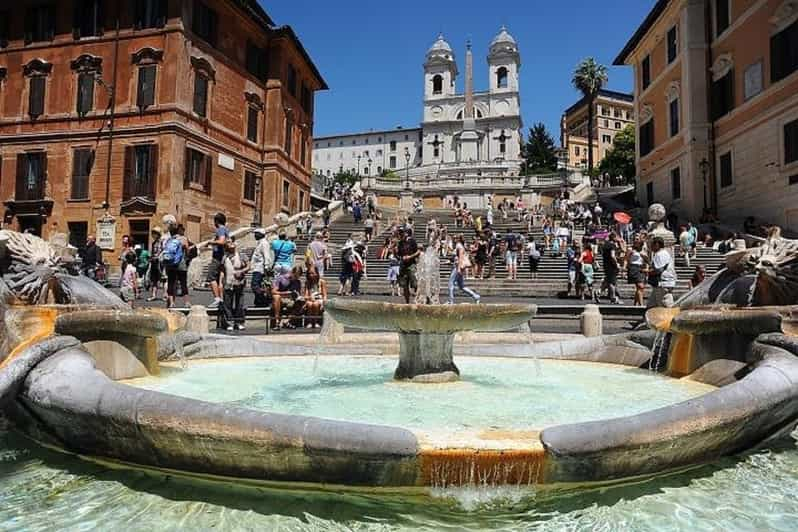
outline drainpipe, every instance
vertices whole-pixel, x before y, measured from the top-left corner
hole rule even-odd
[[[108,139],[108,151],[106,165],[106,172],[105,195],[103,207],[107,214],[110,204],[110,186],[114,127],[117,84],[117,79],[119,48],[120,26],[120,3],[117,3],[116,13],[114,46],[113,67],[110,95],[110,117],[108,123],[109,130]]]
[[[715,122],[712,109],[712,75],[711,68],[713,64],[713,53],[712,49],[713,35],[711,3],[707,1],[705,11],[705,32],[707,45],[706,60],[707,89],[706,94],[709,126],[707,147],[708,153],[707,158],[710,163],[707,181],[704,185],[708,190],[710,201],[709,209],[712,214],[717,215],[716,161],[715,160]]]

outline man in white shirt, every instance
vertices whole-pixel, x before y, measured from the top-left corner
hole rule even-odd
[[[658,307],[665,306],[664,302],[666,295],[671,294],[676,285],[677,277],[673,258],[666,248],[664,241],[661,237],[655,237],[652,242],[652,255],[648,280],[652,287],[652,291],[648,301],[647,308]]]
[[[679,236],[680,250],[681,254],[683,257],[688,268],[690,267],[691,238],[690,234],[685,226],[682,226]]]

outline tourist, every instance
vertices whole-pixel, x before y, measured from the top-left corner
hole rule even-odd
[[[373,215],[369,214],[363,223],[364,227],[364,237],[366,242],[370,241],[373,235],[375,223]]]
[[[690,250],[694,259],[697,259],[697,250],[698,234],[698,230],[692,222],[688,222],[687,228],[690,238],[689,240]]]
[[[464,277],[467,270],[472,266],[464,243],[464,239],[462,235],[458,235],[456,240],[455,253],[453,260],[452,269],[449,280],[448,289],[449,295],[448,300],[448,304],[454,304],[454,298],[455,286],[472,297],[475,303],[479,303],[480,295],[464,285]]]
[[[688,231],[686,226],[681,226],[678,238],[680,246],[680,255],[684,258],[685,264],[689,269],[690,265],[690,235]]]
[[[120,296],[122,300],[128,303],[133,308],[135,299],[138,297],[138,282],[137,273],[135,265],[136,261],[136,257],[134,253],[129,253],[123,256],[125,261],[122,269],[122,273],[120,279]]]
[[[581,252],[579,261],[581,265],[582,280],[583,280],[585,289],[581,295],[582,299],[591,299],[598,303],[598,293],[594,291],[594,275],[595,271],[594,267],[595,263],[595,258],[593,252],[592,247],[589,243],[584,246],[583,252]]]
[[[163,249],[164,241],[161,228],[156,226],[151,231],[151,240],[149,256],[148,276],[151,294],[147,301],[155,301],[158,297],[158,290],[164,279],[163,264],[162,266],[161,257]]]
[[[619,250],[617,244],[618,236],[614,231],[609,234],[602,248],[602,254],[604,273],[604,284],[606,284],[608,298],[612,304],[621,304],[622,302],[617,293],[617,281],[620,271],[620,267],[618,257]]]
[[[320,325],[324,309],[324,305],[327,300],[327,285],[325,280],[321,277],[314,264],[310,264],[306,271],[306,278],[304,290],[304,297],[306,302],[305,309],[306,316],[312,317],[307,321],[306,327],[315,327]]]
[[[224,328],[228,331],[245,330],[245,314],[243,304],[243,290],[245,282],[245,277],[249,267],[246,262],[242,260],[233,241],[229,241],[225,246],[226,253],[223,261],[224,295],[218,322],[220,328]]]
[[[329,227],[330,223],[331,216],[331,212],[328,206],[325,206],[322,213],[323,223],[325,229]]]
[[[412,235],[412,229],[405,227],[400,227],[398,231],[400,239],[397,248],[398,254],[400,259],[399,284],[402,289],[404,299],[406,304],[410,304],[411,288],[414,293],[417,289],[416,266],[418,258],[421,253],[415,240]]]
[[[362,295],[359,288],[361,279],[366,275],[366,264],[365,260],[366,252],[366,248],[362,241],[357,241],[352,249],[352,260],[351,295],[356,296]]]
[[[569,281],[566,295],[570,294],[571,290],[573,289],[578,292],[576,289],[577,285],[577,277],[578,271],[577,267],[580,265],[579,258],[579,246],[577,242],[573,242],[571,246],[566,251],[566,257],[568,276]]]
[[[696,265],[694,272],[689,282],[689,287],[690,289],[694,288],[699,285],[704,281],[706,277],[706,273],[704,265]]]
[[[555,257],[560,257],[561,255],[560,239],[556,237],[552,239],[551,244],[551,248],[552,256]]]
[[[398,283],[398,279],[400,267],[400,261],[393,247],[388,250],[387,260],[388,258],[388,266],[387,279],[389,283],[391,296],[399,296],[400,292]]]
[[[167,296],[167,308],[175,307],[176,285],[180,279],[182,292],[187,301],[188,288],[185,275],[179,277],[179,269],[182,267],[183,272],[186,272],[186,267],[187,241],[178,234],[178,226],[169,224],[168,227],[168,235],[162,253],[161,261],[167,280],[166,290]]]
[[[474,242],[473,252],[474,260],[474,277],[482,279],[484,278],[484,268],[488,260],[488,250],[487,243],[480,232]]]
[[[135,254],[133,245],[132,240],[129,235],[122,235],[121,247],[122,247],[119,257],[120,265],[123,270],[127,264],[127,255],[132,253]]]
[[[353,219],[355,224],[359,225],[362,221],[362,210],[359,202],[355,202],[353,205],[352,210]]]
[[[251,256],[251,288],[254,295],[254,306],[260,308],[268,307],[271,302],[271,282],[273,277],[274,255],[271,244],[266,236],[266,231],[262,228],[257,228],[253,232],[256,244]]]
[[[314,240],[308,245],[309,258],[315,268],[317,273],[323,278],[325,274],[327,262],[329,258],[328,249],[323,239],[323,236],[321,232],[317,232],[314,237]]]
[[[495,276],[496,268],[496,261],[500,251],[500,245],[499,240],[495,231],[489,229],[489,236],[487,244],[487,272],[484,278],[491,278]]]
[[[292,240],[288,239],[285,231],[281,230],[277,239],[272,242],[272,248],[275,259],[275,272],[278,274],[290,272],[294,265],[294,256],[296,252],[296,245]]]
[[[222,273],[223,262],[225,255],[225,248],[230,236],[226,223],[226,216],[220,212],[215,214],[214,218],[215,234],[214,239],[211,243],[212,247],[212,259],[208,271],[207,280],[209,283],[214,298],[209,307],[216,308],[223,302],[223,290],[219,281]]]
[[[526,245],[526,252],[529,264],[529,268],[532,279],[536,279],[537,277],[538,266],[541,258],[540,252],[537,248],[534,238],[530,237],[529,241]],[[570,290],[570,283],[569,288]]]
[[[98,281],[98,270],[102,265],[102,253],[100,248],[96,244],[96,239],[92,234],[87,237],[86,247],[80,252],[81,264],[81,270],[83,274],[93,280]]]
[[[494,221],[494,217],[493,208],[491,204],[489,202],[486,213],[486,218],[487,226],[489,227],[493,226]]]
[[[288,271],[278,275],[275,279],[272,288],[273,310],[275,321],[275,325],[274,329],[278,330],[284,327],[291,329],[297,328],[291,322],[283,322],[282,317],[287,312],[291,317],[301,316],[305,306],[305,300],[301,296],[301,284],[302,268],[297,266]]]
[[[634,306],[643,306],[643,302],[645,286],[644,266],[643,249],[643,241],[637,240],[629,249],[627,255],[627,282],[635,287],[634,300]]]
[[[543,222],[543,226],[544,246],[547,251],[551,249],[551,243],[553,230],[552,225],[550,219],[546,217]]]
[[[520,237],[511,231],[505,237],[507,249],[505,255],[506,264],[508,271],[508,275],[507,279],[512,280],[517,280],[517,271],[518,253],[520,249]]]
[[[647,308],[664,306],[666,295],[671,294],[676,285],[677,276],[674,264],[670,252],[666,249],[664,241],[662,237],[654,237],[651,249],[652,254],[648,274],[648,284],[653,288],[650,295]]]

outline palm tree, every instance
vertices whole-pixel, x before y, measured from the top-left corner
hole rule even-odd
[[[594,132],[593,121],[594,101],[599,92],[608,81],[607,69],[604,65],[597,63],[593,57],[587,57],[578,64],[573,74],[572,83],[575,88],[582,92],[588,103],[588,171],[592,173],[593,167],[593,136]]]

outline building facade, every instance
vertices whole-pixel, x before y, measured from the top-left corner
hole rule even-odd
[[[632,94],[602,89],[594,100],[593,119],[593,160],[596,165],[601,161],[611,147],[616,134],[629,125],[634,125],[634,98]],[[584,97],[563,112],[560,128],[561,146],[565,151],[567,155],[568,164],[575,167],[586,168],[588,163],[588,100]]]
[[[73,244],[80,245],[103,224],[106,249],[119,248],[122,233],[131,235],[139,243],[148,244],[150,230],[167,214],[174,214],[195,241],[209,234],[214,213],[225,212],[233,227],[261,222],[281,210],[296,212],[309,207],[314,93],[327,86],[290,26],[277,27],[255,0],[61,0],[17,2],[0,7],[0,74],[0,198],[4,203],[3,227],[34,231],[46,238],[55,232],[67,232]]]
[[[682,216],[697,219],[706,211],[715,213],[725,221],[736,221],[750,215],[798,231],[798,0],[659,0],[614,62],[635,67],[635,113],[637,119],[637,143],[638,197],[642,204],[661,202]]]
[[[368,132],[319,138],[315,144],[313,171],[328,176],[343,170],[358,171],[362,175],[379,175],[389,170],[400,174],[408,168],[410,176],[434,179],[456,175],[461,176],[518,175],[521,162],[521,127],[519,73],[521,62],[517,43],[504,26],[492,40],[487,58],[487,72],[490,82],[488,91],[479,92],[473,91],[473,58],[470,43],[466,51],[465,90],[461,94],[456,91],[458,69],[453,50],[441,34],[427,52],[423,68],[424,97],[420,128]],[[365,165],[368,159],[372,160],[372,165]]]

